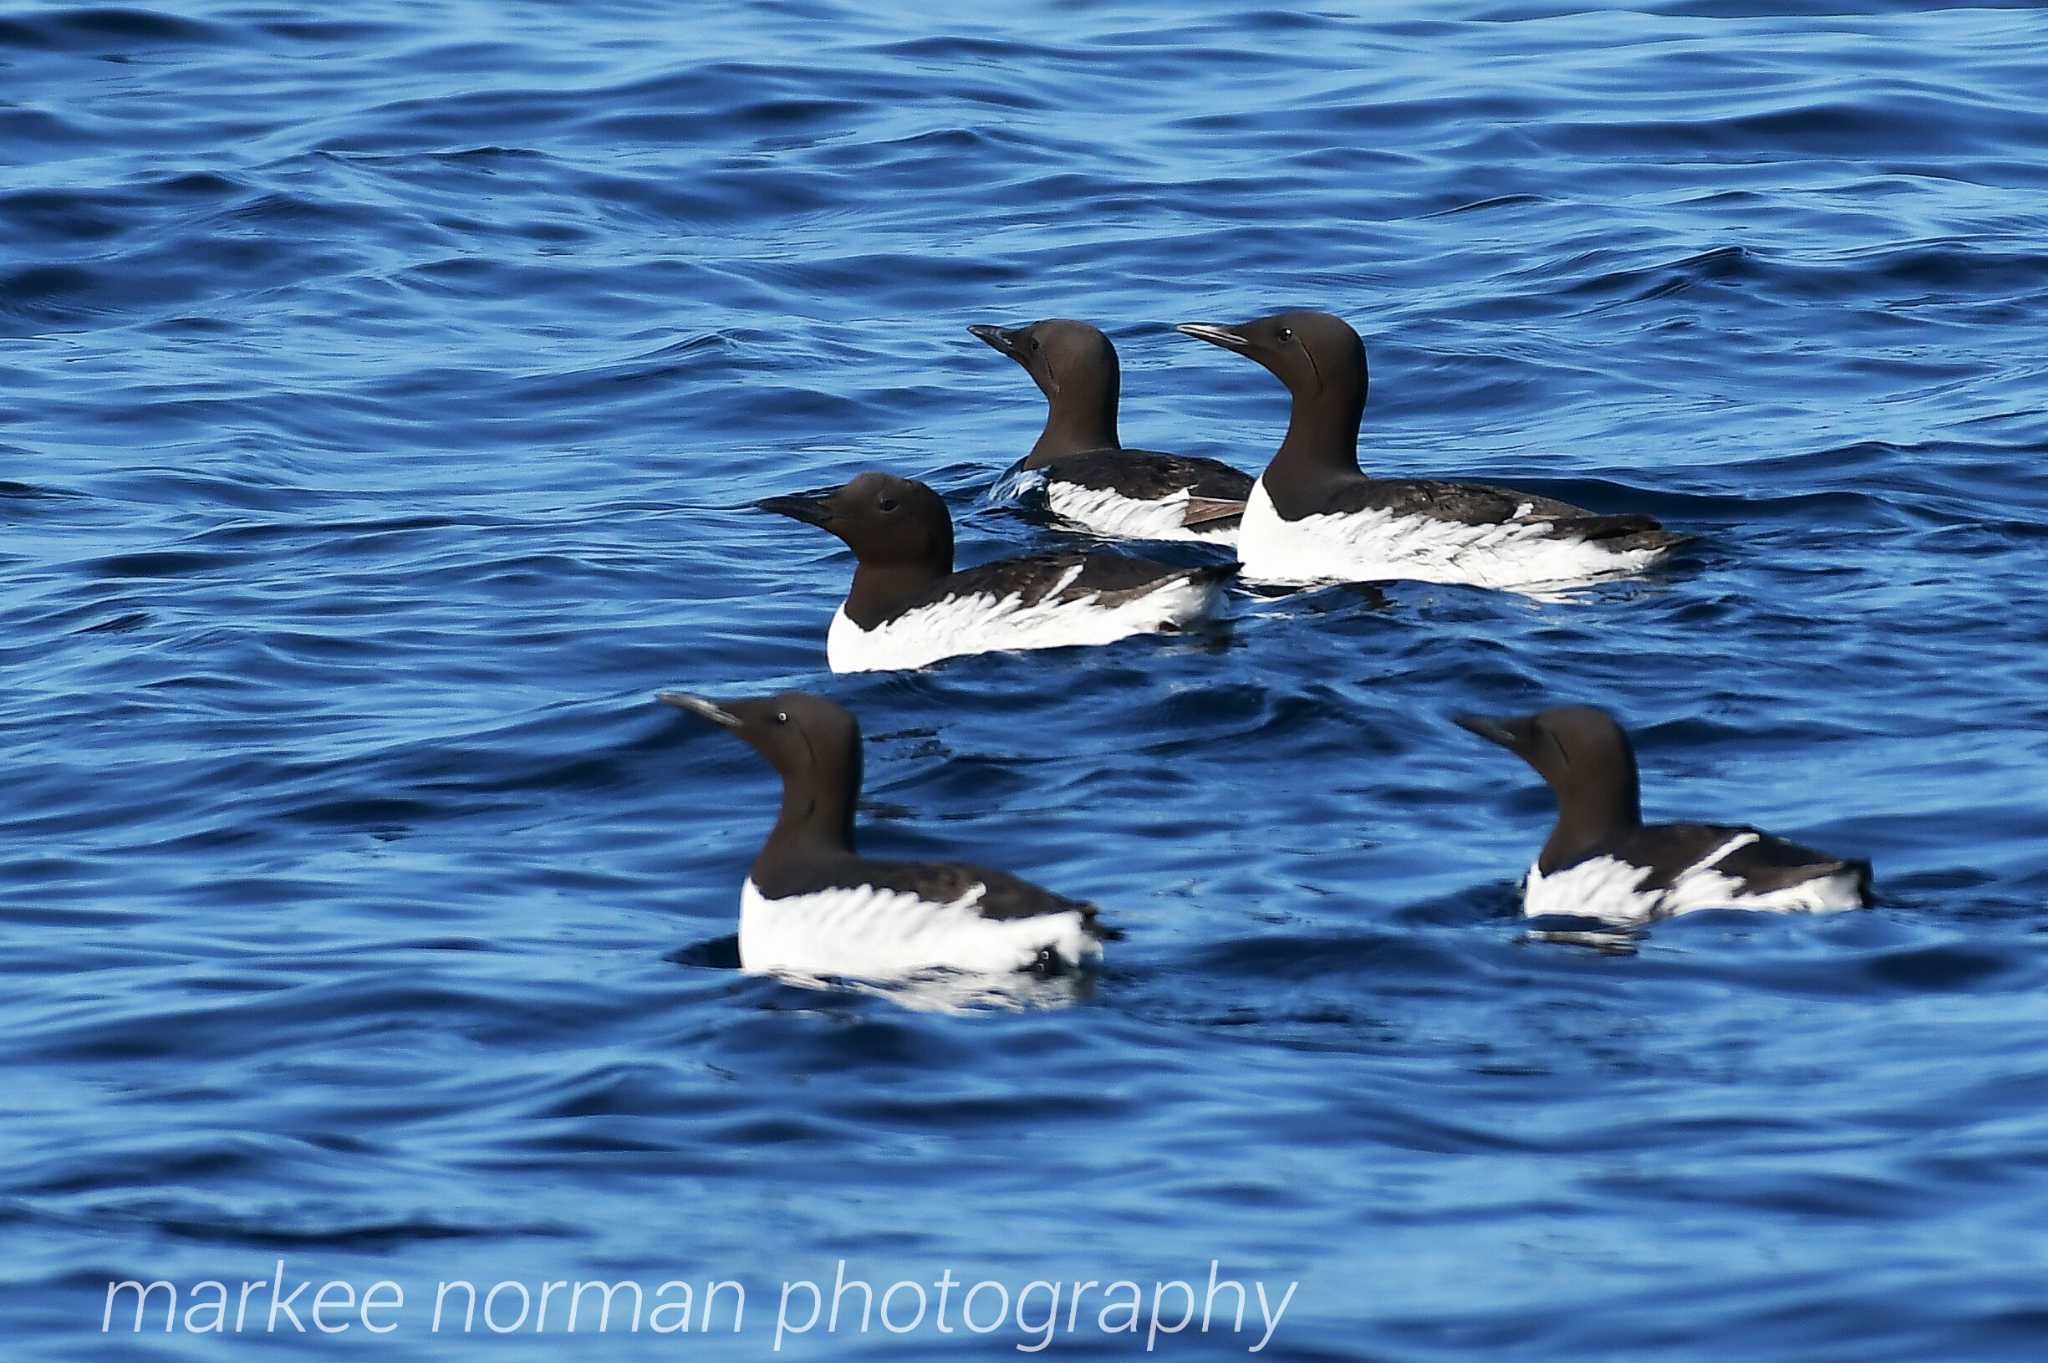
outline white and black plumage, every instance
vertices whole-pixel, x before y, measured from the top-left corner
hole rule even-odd
[[[1248,580],[1293,585],[1323,582],[1407,579],[1518,589],[1566,586],[1643,569],[1685,540],[1646,515],[1603,515],[1534,494],[1480,484],[1370,477],[1358,468],[1357,439],[1368,387],[1366,356],[1356,332],[1341,319],[1320,312],[1289,312],[1234,326],[1183,324],[1178,331],[1252,358],[1283,381],[1292,395],[1289,427],[1282,443],[1252,491],[1239,530],[1237,552]]]
[[[847,543],[858,561],[851,588],[827,635],[828,663],[837,672],[918,668],[949,657],[1004,650],[1104,644],[1136,634],[1176,630],[1212,618],[1221,606],[1225,585],[1236,573],[1235,563],[1187,568],[1105,552],[1047,554],[1004,560],[954,572],[951,516],[942,498],[922,482],[870,471],[828,495],[769,498],[758,506],[826,529]]]
[[[1869,906],[1872,869],[1867,861],[1836,858],[1750,827],[1695,823],[1645,825],[1641,819],[1637,764],[1629,737],[1609,715],[1597,709],[1575,705],[1518,717],[1456,716],[1457,724],[1518,754],[1542,775],[1557,797],[1560,817],[1524,881],[1524,911],[1531,916],[1564,914],[1638,923],[1714,906],[1782,912],[1823,912]]]
[[[1054,516],[1082,529],[1108,537],[1232,544],[1254,479],[1217,460],[1121,447],[1117,422],[1120,387],[1119,359],[1109,337],[1087,322],[1049,318],[1023,327],[969,326],[968,331],[1027,371],[1048,400],[1047,422],[1030,452],[1012,471],[1007,487],[1042,500]]]
[[[1003,872],[965,864],[869,861],[855,852],[854,823],[861,782],[861,742],[857,722],[848,711],[823,697],[799,692],[728,702],[665,691],[660,700],[693,712],[747,740],[779,772],[784,786],[780,811],[741,891],[739,950],[742,969],[754,972],[886,980],[937,967],[976,972],[1063,971],[1098,961],[1103,943],[1121,935],[1100,922],[1094,905],[1057,895]]]

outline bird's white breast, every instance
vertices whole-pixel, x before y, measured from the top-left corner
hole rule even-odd
[[[1194,623],[1213,614],[1222,600],[1221,584],[1174,576],[1142,595],[1113,604],[1102,604],[1095,593],[1059,601],[1057,589],[1030,606],[1016,593],[1003,596],[988,592],[946,598],[863,629],[840,608],[832,620],[827,639],[828,662],[834,672],[920,668],[949,657],[986,652],[1104,644],[1136,634]],[[1067,572],[1062,588],[1081,572],[1078,564]]]
[[[1273,505],[1262,477],[1254,487],[1241,523],[1237,551],[1246,580],[1284,585],[1393,579],[1461,583],[1501,589],[1551,588],[1574,585],[1639,570],[1654,561],[1662,551],[1649,549],[1615,552],[1583,539],[1556,535],[1553,521],[1531,517],[1484,525],[1378,510],[1308,516],[1296,521],[1283,520]]]
[[[833,889],[775,899],[766,898],[749,877],[742,890],[739,941],[742,968],[750,972],[887,979],[938,967],[980,972],[1010,972],[1030,966],[1047,946],[1075,965],[1101,954],[1100,943],[1086,930],[1079,910],[1028,918],[990,919],[975,911],[986,890],[979,882],[951,903],[932,902],[909,892],[867,886]]]
[[[1647,922],[1709,907],[1778,912],[1828,912],[1862,907],[1859,877],[1852,868],[1760,894],[1745,892],[1741,881],[1718,870],[1719,863],[1733,852],[1756,841],[1758,834],[1736,833],[1658,891],[1638,888],[1650,874],[1649,868],[1609,857],[1593,857],[1545,877],[1533,864],[1524,882],[1524,911],[1529,917],[1555,914],[1594,917],[1612,921]]]

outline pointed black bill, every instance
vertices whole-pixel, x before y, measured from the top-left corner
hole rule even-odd
[[[1228,327],[1214,324],[1189,323],[1176,325],[1174,329],[1181,333],[1230,350],[1242,351],[1250,347],[1249,339]]]
[[[681,692],[665,691],[656,695],[659,701],[694,713],[724,728],[739,729],[743,722],[740,718],[709,699]]]
[[[1013,358],[1017,356],[1016,342],[1012,332],[1000,327],[986,324],[974,324],[966,328],[970,333],[1000,353]]]
[[[1514,719],[1473,714],[1452,715],[1453,722],[1472,733],[1513,751],[1520,751],[1521,738]]]
[[[790,517],[811,525],[824,526],[833,518],[833,511],[824,499],[810,496],[793,495],[767,498],[755,503],[756,507]]]

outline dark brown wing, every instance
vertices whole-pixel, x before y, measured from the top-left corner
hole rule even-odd
[[[1655,548],[1681,543],[1687,537],[1663,530],[1656,518],[1641,514],[1602,515],[1552,498],[1498,486],[1425,480],[1369,479],[1347,484],[1330,499],[1327,510],[1341,512],[1380,510],[1476,525],[1492,525],[1534,521],[1551,522],[1558,534],[1613,544],[1617,548]]]
[[[1123,934],[1099,921],[1096,905],[1052,892],[1008,873],[966,864],[944,863],[890,863],[866,862],[847,874],[847,884],[869,884],[911,893],[928,902],[949,903],[959,899],[979,883],[984,889],[974,911],[985,919],[1008,921],[1078,912],[1086,931],[1098,940],[1119,940]]]
[[[1773,835],[1761,834],[1758,840],[1738,849],[1717,863],[1720,870],[1743,881],[1753,893],[1764,893],[1790,887],[1805,881],[1833,876],[1847,870],[1857,870],[1867,898],[1871,865],[1865,860],[1838,858]]]
[[[1225,580],[1236,573],[1236,563],[1187,568],[1111,552],[1043,554],[999,561],[953,573],[901,608],[907,611],[950,597],[986,594],[1002,598],[1016,597],[1022,605],[1034,605],[1049,598],[1065,600],[1098,594],[1108,598],[1150,590],[1173,577],[1202,582]]]
[[[1241,505],[1249,498],[1254,479],[1241,471],[1215,460],[1143,450],[1110,449],[1060,457],[1037,469],[1050,481],[1066,482],[1093,489],[1112,491],[1137,500],[1157,501],[1186,490],[1192,497]]]
[[[1191,496],[1186,505],[1183,524],[1190,528],[1228,529],[1236,527],[1241,521],[1246,504],[1241,501],[1214,500]]]
[[[1749,827],[1694,824],[1643,825],[1602,844],[1589,856],[1614,856],[1652,869],[1639,887],[1646,891],[1664,890],[1718,849],[1737,837],[1754,834],[1754,839],[1714,862],[1717,870],[1742,883],[1744,894],[1764,894],[1860,866],[1866,879],[1869,872],[1867,863],[1844,860]]]

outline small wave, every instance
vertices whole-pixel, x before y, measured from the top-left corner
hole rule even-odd
[[[145,49],[200,46],[234,47],[236,31],[228,26],[160,11],[119,7],[75,7],[46,10],[31,17],[0,18],[0,46],[32,50],[92,50],[111,42]]]

